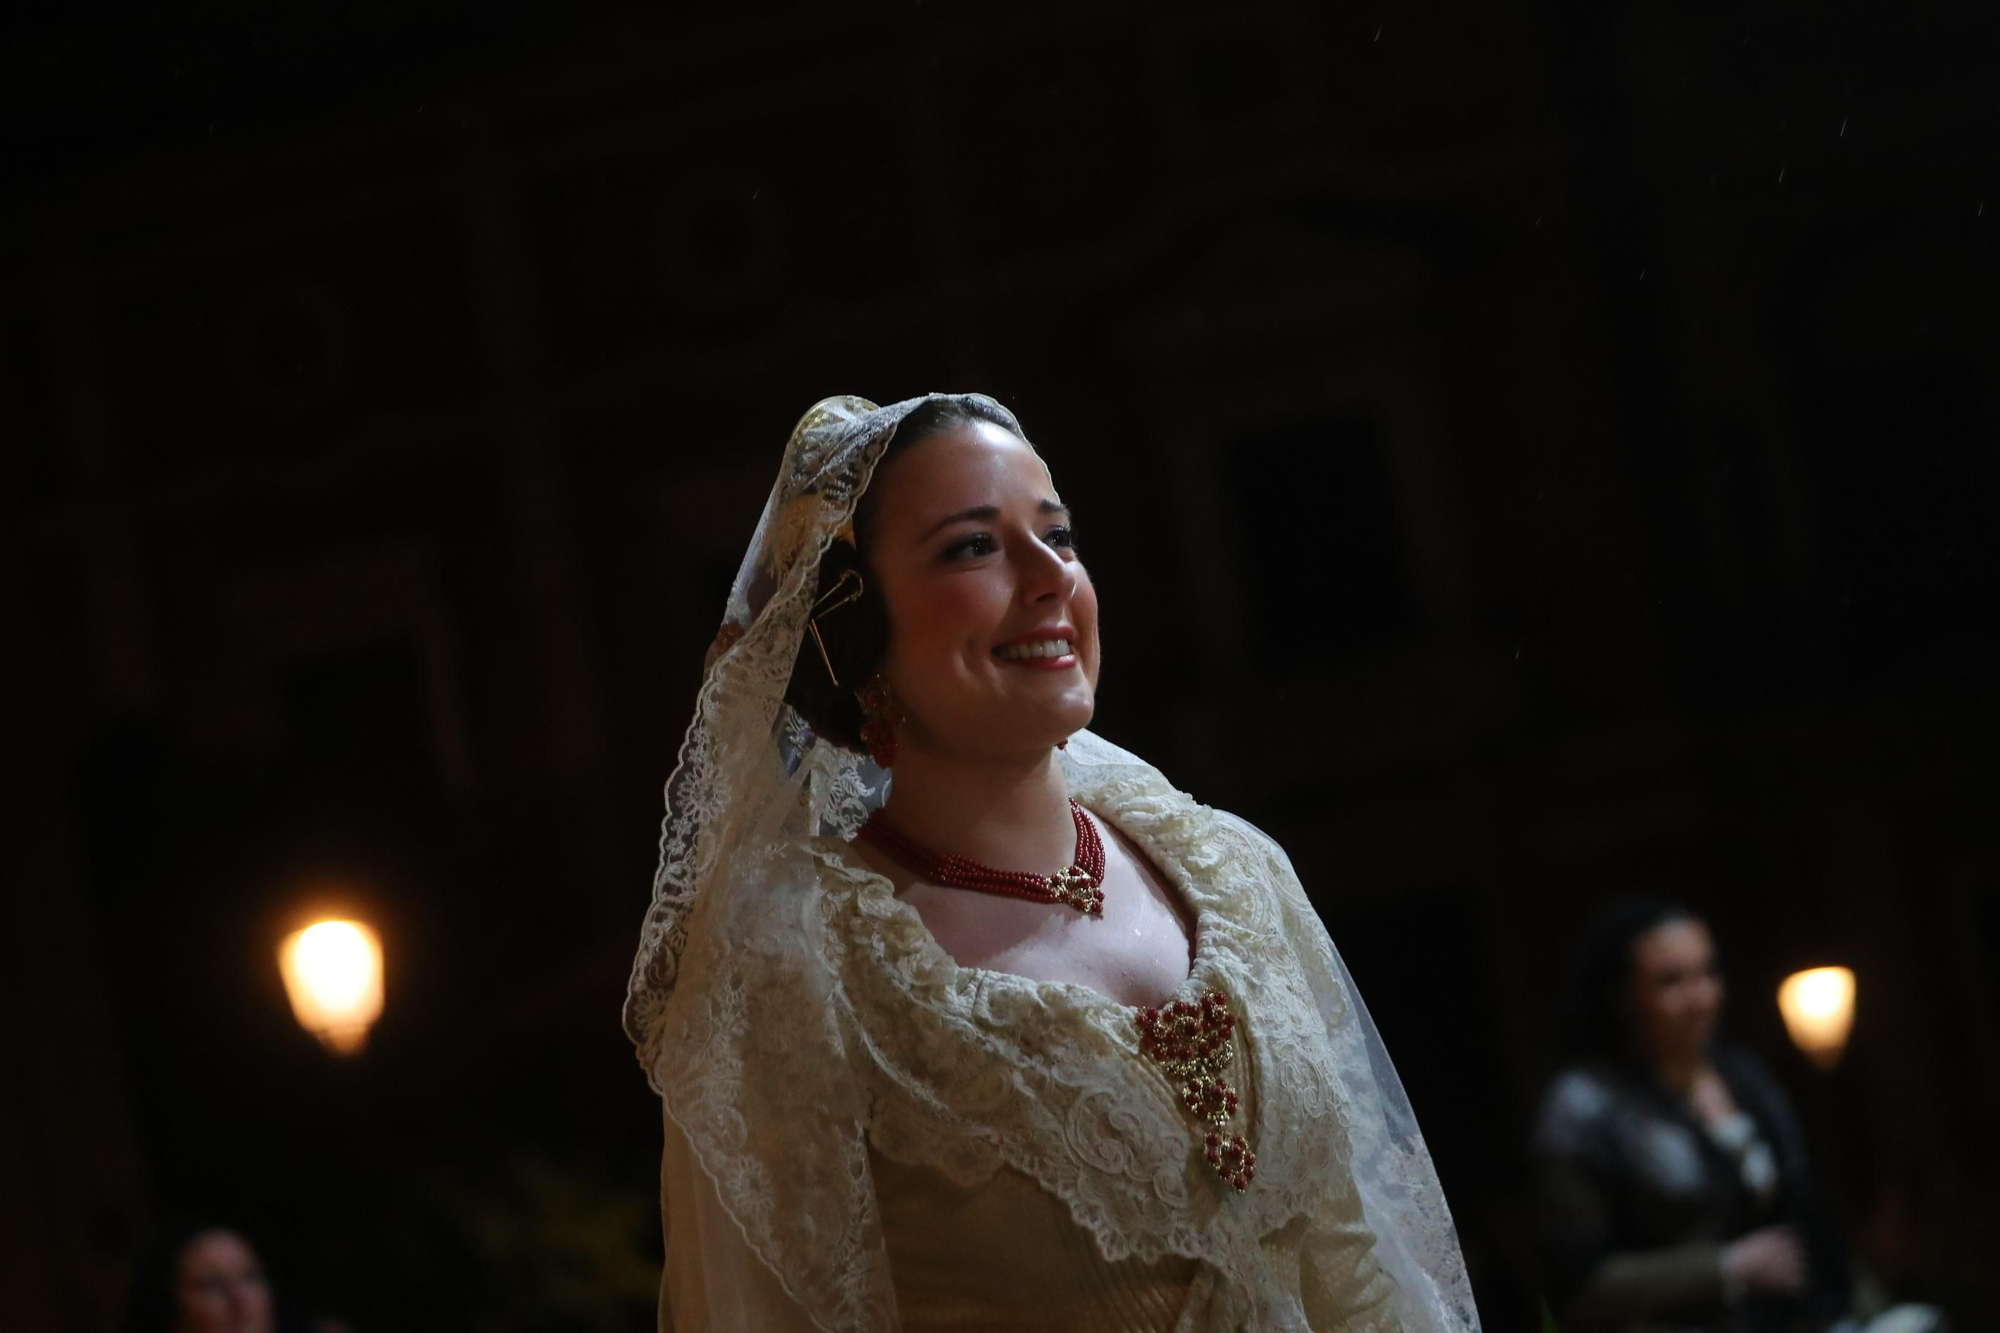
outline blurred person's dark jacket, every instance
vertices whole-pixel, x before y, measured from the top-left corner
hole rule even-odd
[[[1761,1196],[1746,1183],[1741,1162],[1719,1143],[1679,1099],[1640,1069],[1603,1063],[1571,1065],[1553,1079],[1538,1115],[1533,1144],[1538,1238],[1553,1309],[1562,1332],[1666,1330],[1706,1333],[1775,1333],[1822,1329],[1848,1312],[1851,1280],[1843,1243],[1824,1213],[1791,1103],[1763,1065],[1748,1052],[1717,1044],[1710,1060],[1776,1162],[1776,1187]],[[1811,1273],[1807,1290],[1796,1298],[1726,1292],[1720,1262],[1723,1245],[1752,1231],[1771,1225],[1790,1225],[1806,1245]]]

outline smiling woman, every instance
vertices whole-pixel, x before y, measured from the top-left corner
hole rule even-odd
[[[1143,761],[1089,733],[1100,669],[1097,598],[1064,499],[1016,419],[990,398],[936,395],[882,408],[855,398],[825,400],[802,419],[736,584],[669,790],[660,868],[627,1001],[626,1022],[665,1109],[663,1329],[1469,1330],[1477,1326],[1449,1217],[1412,1115],[1352,985],[1281,849],[1244,822],[1194,802]]]
[[[814,604],[826,609],[850,590],[859,592],[850,603],[815,617],[795,663],[785,698],[822,738],[856,751],[868,748],[860,733],[867,720],[855,689],[881,671],[890,641],[888,605],[879,570],[870,567],[869,556],[880,554],[879,531],[885,496],[903,475],[903,488],[923,490],[935,471],[952,469],[970,451],[992,450],[997,463],[1016,450],[1015,468],[1030,460],[1038,493],[1033,496],[1042,541],[1075,557],[1075,539],[1066,509],[1055,498],[1047,473],[1032,450],[1012,434],[1003,412],[978,398],[927,400],[901,423],[876,466],[881,480],[860,497],[849,533],[835,539],[821,560]],[[920,534],[894,533],[889,547],[893,573],[906,572],[912,555],[928,559],[938,572],[976,565],[999,550],[994,526],[1003,518],[996,505],[982,501],[957,510],[946,510]],[[936,440],[941,447],[926,450],[908,469],[898,463],[918,443]],[[919,620],[928,608],[906,604],[901,617],[906,621]],[[1095,654],[1093,618],[1091,651],[1093,683]],[[1088,712],[1062,735],[1088,721]],[[971,487],[973,478],[953,479]]]

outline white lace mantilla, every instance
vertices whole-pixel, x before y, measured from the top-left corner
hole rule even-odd
[[[1238,1057],[1257,1178],[1239,1195],[1209,1172],[1163,1070],[1138,1054],[1133,1012],[1087,990],[956,967],[882,881],[850,861],[843,846],[881,797],[886,776],[867,759],[818,740],[786,700],[829,545],[851,532],[858,502],[901,424],[926,404],[974,414],[1029,438],[1006,408],[981,395],[928,395],[881,407],[852,395],[823,399],[799,419],[740,567],[668,788],[660,859],[626,998],[625,1025],[685,1147],[674,1168],[709,1176],[720,1215],[688,1215],[673,1257],[697,1264],[711,1324],[763,1330],[798,1313],[826,1331],[897,1329],[896,1301],[871,1172],[871,1142],[890,1168],[934,1167],[953,1182],[988,1180],[1003,1165],[1040,1184],[1109,1257],[1180,1256],[1197,1267],[1184,1326],[1211,1329],[1367,1328],[1372,1316],[1338,1298],[1362,1273],[1341,1271],[1354,1234],[1372,1235],[1374,1259],[1394,1283],[1393,1324],[1430,1333],[1477,1327],[1448,1214],[1394,1069],[1282,852],[1248,825],[1192,802],[1141,760],[1085,731],[1073,735],[1061,761],[1070,792],[1145,848],[1198,911],[1197,967],[1188,987],[1226,991],[1241,1022]],[[751,1292],[778,1284],[774,1306]]]
[[[1307,1330],[1309,1311],[1348,1308],[1359,1283],[1393,1281],[1391,1300],[1372,1299],[1339,1329],[1465,1330],[1478,1327],[1455,1237],[1429,1158],[1380,1045],[1283,851],[1244,821],[1198,804],[1126,752],[1081,732],[1064,761],[1073,796],[1140,846],[1196,912],[1195,963],[1180,998],[1220,989],[1234,1007],[1256,1179],[1238,1194],[1203,1162],[1200,1129],[1180,1104],[1176,1083],[1138,1048],[1137,1011],[1082,985],[1038,981],[954,963],[908,906],[837,837],[814,838],[806,881],[766,885],[709,921],[698,902],[655,1044],[654,1082],[751,1249],[826,1329],[894,1329],[895,1299],[869,1178],[868,1149],[972,1187],[1011,1167],[1058,1197],[1108,1260],[1197,1259],[1208,1299],[1190,1303],[1188,1328]],[[1375,1262],[1329,1261],[1339,1220],[1365,1214]]]

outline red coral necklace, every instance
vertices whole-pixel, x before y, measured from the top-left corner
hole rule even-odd
[[[939,854],[907,837],[886,821],[878,809],[857,833],[926,882],[1036,902],[1065,905],[1087,915],[1103,916],[1102,884],[1106,866],[1103,844],[1091,820],[1073,798],[1069,802],[1078,838],[1075,862],[1051,875],[996,869],[956,854]]]

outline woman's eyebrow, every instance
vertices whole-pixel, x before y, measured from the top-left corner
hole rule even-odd
[[[999,516],[998,507],[990,505],[983,505],[960,510],[944,516],[925,532],[920,540],[926,540],[945,528],[957,523],[969,521],[991,521]]]

